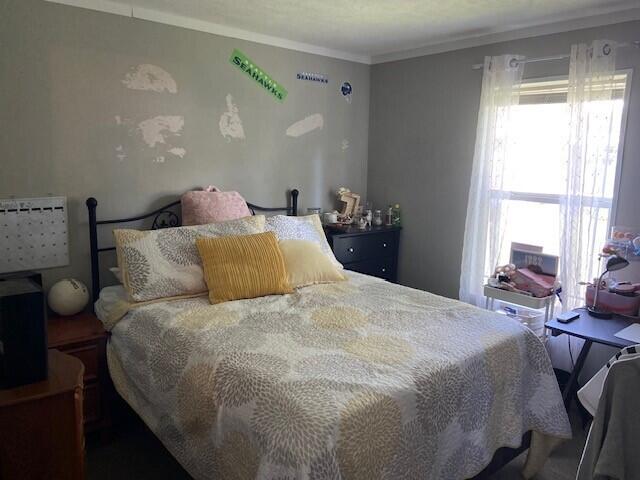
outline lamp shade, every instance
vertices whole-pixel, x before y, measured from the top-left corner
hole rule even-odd
[[[624,268],[629,265],[629,261],[622,257],[615,255],[607,259],[606,267],[606,271],[616,271]]]
[[[611,318],[613,314],[609,311],[600,309],[598,305],[598,296],[601,286],[602,279],[607,272],[621,270],[629,265],[629,261],[624,258],[617,255],[615,255],[608,258],[604,272],[600,276],[595,286],[595,293],[592,305],[587,307],[589,314],[598,318]]]

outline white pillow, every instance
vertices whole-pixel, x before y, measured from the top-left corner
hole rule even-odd
[[[271,217],[267,217],[265,224],[265,231],[270,231],[274,232],[279,240],[305,240],[313,242],[319,245],[323,253],[326,254],[335,266],[341,269],[344,267],[336,259],[328,243],[319,217],[317,214],[305,216],[296,216],[276,215]]]

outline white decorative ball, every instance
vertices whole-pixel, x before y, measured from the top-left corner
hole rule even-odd
[[[58,314],[63,316],[75,314],[83,310],[89,300],[89,293],[87,287],[81,282],[75,279],[63,279],[54,284],[50,289],[48,295],[48,304],[51,309]]]

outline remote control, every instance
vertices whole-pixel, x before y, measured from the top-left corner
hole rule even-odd
[[[572,321],[580,316],[579,312],[572,311],[568,311],[560,314],[557,317],[558,322],[563,323],[568,323]]]

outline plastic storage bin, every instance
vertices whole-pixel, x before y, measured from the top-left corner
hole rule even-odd
[[[544,338],[545,328],[544,326],[545,322],[545,312],[543,311],[531,309],[524,307],[505,304],[501,303],[496,312],[508,316],[517,320],[523,325],[527,327],[540,338]]]

